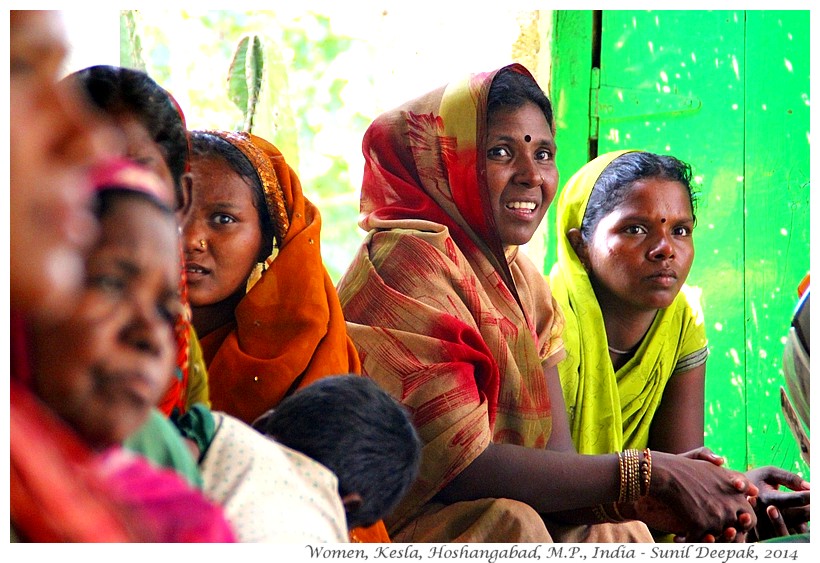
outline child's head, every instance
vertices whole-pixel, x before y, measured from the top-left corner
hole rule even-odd
[[[86,267],[87,276],[80,304],[68,320],[36,330],[33,336],[35,389],[39,397],[68,423],[93,447],[102,448],[119,443],[141,426],[166,389],[176,363],[175,325],[181,305],[179,289],[178,231],[173,213],[158,197],[164,188],[153,173],[124,162],[107,174],[95,197],[95,209],[100,223],[101,235],[88,256]]]
[[[371,525],[388,515],[405,494],[417,475],[421,452],[421,443],[409,416],[402,406],[370,379],[354,375],[340,375],[320,379],[283,400],[278,407],[267,412],[254,422],[253,427],[283,444],[320,462],[336,474],[349,528]]]

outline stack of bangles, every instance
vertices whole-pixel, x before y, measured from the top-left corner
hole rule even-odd
[[[618,503],[633,503],[641,497],[649,494],[652,464],[650,448],[645,448],[642,452],[636,449],[628,449],[618,453],[619,462],[620,488],[618,501],[606,505],[602,504],[593,507],[593,512],[601,522],[621,522],[625,520],[618,509]]]

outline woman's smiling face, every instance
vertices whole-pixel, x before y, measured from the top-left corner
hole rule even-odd
[[[556,147],[554,137],[546,118],[541,109],[533,103],[526,103],[521,107],[513,109],[502,108],[496,111],[489,117],[486,141],[486,177],[494,220],[498,234],[504,246],[520,245],[529,242],[543,218],[557,191],[558,173],[554,159]]]

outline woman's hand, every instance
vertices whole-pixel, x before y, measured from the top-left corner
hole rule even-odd
[[[677,455],[679,455],[691,459],[707,461],[717,466],[722,466],[725,462],[725,458],[714,453],[710,448],[703,446],[700,447]]]
[[[757,497],[749,499],[759,519],[752,536],[755,541],[807,532],[810,518],[810,483],[793,473],[774,466],[766,466],[747,471],[746,476],[759,490]],[[781,486],[787,487],[791,492],[780,490]]]
[[[744,541],[746,534],[757,524],[757,518],[748,498],[758,496],[758,488],[741,473],[725,469],[715,464],[713,459],[695,459],[682,455],[652,452],[652,477],[649,495],[642,498],[633,505],[634,515],[652,528],[680,536],[686,541]]]

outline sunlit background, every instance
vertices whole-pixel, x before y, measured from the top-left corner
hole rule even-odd
[[[67,72],[97,64],[138,66],[139,61],[127,60],[135,46],[146,71],[178,99],[191,129],[234,129],[242,125],[242,111],[228,98],[227,81],[229,67],[238,44],[245,34],[258,34],[264,49],[265,72],[260,104],[252,131],[277,145],[300,177],[307,196],[319,207],[323,218],[322,253],[334,282],[344,273],[364,234],[357,226],[358,196],[364,162],[360,142],[369,123],[380,113],[457,78],[466,72],[487,71],[518,60],[514,52],[537,52],[537,46],[521,50],[521,39],[539,18],[539,13],[494,6],[492,10],[467,10],[443,1],[433,12],[400,2],[361,3],[352,10],[348,3],[312,3],[296,2],[261,11],[166,10],[144,9],[125,14],[119,10],[65,10],[65,19],[73,49]],[[536,237],[527,249],[539,261],[543,237]],[[321,6],[312,10],[304,6]]]

